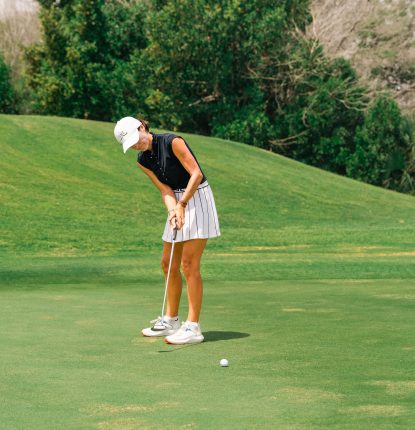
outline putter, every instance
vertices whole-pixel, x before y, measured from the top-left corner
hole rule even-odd
[[[164,297],[163,301],[161,317],[162,319],[162,325],[164,322],[164,312],[166,300],[168,286],[172,261],[175,243],[176,238],[177,234],[177,228],[173,228],[172,239],[172,247],[171,251],[169,264],[168,271],[165,288]]]

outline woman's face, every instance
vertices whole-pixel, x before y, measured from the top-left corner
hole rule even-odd
[[[131,148],[132,148],[139,151],[145,151],[151,149],[152,137],[150,133],[145,130],[144,126],[141,125],[138,130],[139,132],[139,139],[137,143],[131,146]]]

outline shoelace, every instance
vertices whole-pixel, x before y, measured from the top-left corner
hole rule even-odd
[[[162,319],[163,318],[159,316],[155,319],[150,321],[150,324],[154,327],[158,325],[163,325],[163,327],[167,328],[171,327],[171,324],[168,323]]]
[[[182,324],[179,330],[178,331],[178,332],[183,333],[187,331],[195,332],[195,330],[189,325],[185,323],[187,322],[182,322]]]

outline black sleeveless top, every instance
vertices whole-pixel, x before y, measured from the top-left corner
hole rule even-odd
[[[190,175],[175,155],[172,148],[172,143],[173,139],[180,136],[171,133],[159,134],[152,133],[153,138],[152,145],[152,151],[145,151],[138,154],[137,160],[139,164],[152,171],[162,183],[169,185],[173,190],[186,188],[190,178]],[[185,142],[187,147],[195,159],[200,169],[200,166],[196,158],[187,143]],[[203,177],[201,183],[207,180],[202,171]]]

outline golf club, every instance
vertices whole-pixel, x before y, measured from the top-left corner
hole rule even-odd
[[[162,321],[161,319],[162,325],[164,322],[164,312],[166,299],[168,286],[172,261],[175,243],[176,238],[177,234],[177,228],[173,228],[172,239],[172,245],[168,270],[168,274],[167,275],[165,289],[161,315]]]

